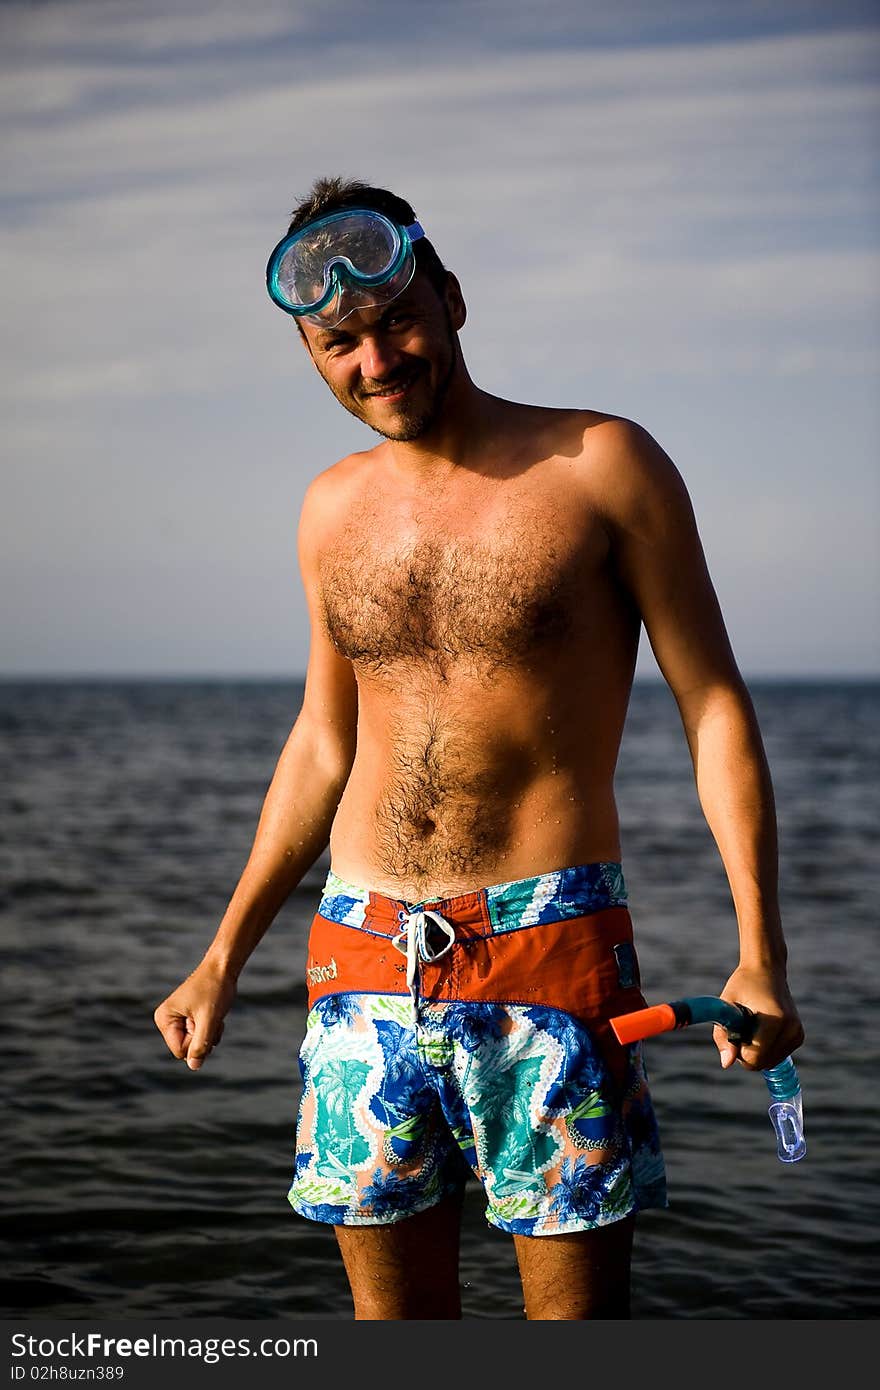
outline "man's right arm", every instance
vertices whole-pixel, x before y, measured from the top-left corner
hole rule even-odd
[[[311,485],[304,500],[299,527],[299,561],[311,619],[311,641],[304,697],[301,709],[276,766],[263,806],[249,857],[216,934],[196,970],[155,1010],[154,1019],[174,1057],[185,1059],[190,1069],[198,1069],[222,1034],[224,1019],[235,997],[237,980],[242,968],[293,889],[327,846],[335,813],[350,772],[356,745],[357,691],[352,665],[337,653],[329,640],[320,609],[318,558],[320,539],[329,511],[332,490],[324,474]]]

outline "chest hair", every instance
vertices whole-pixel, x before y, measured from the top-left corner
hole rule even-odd
[[[335,648],[357,666],[380,669],[400,662],[448,666],[460,660],[488,668],[525,661],[541,648],[559,641],[569,631],[577,598],[579,558],[544,532],[533,534],[521,527],[495,531],[486,539],[431,534],[389,545],[376,535],[348,536],[323,557],[322,572],[324,615]]]

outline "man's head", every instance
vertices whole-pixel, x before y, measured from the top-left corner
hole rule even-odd
[[[387,438],[403,441],[419,438],[437,418],[460,359],[457,332],[464,322],[466,312],[457,280],[443,265],[429,239],[414,232],[412,245],[405,247],[409,260],[399,280],[383,284],[374,298],[343,272],[338,282],[344,287],[323,312],[296,316],[297,327],[320,375],[346,409]],[[314,236],[307,239],[308,249],[320,259],[345,254],[343,235],[351,224],[344,212],[360,209],[381,214],[399,230],[415,225],[415,213],[410,204],[389,191],[356,180],[320,179],[293,211],[286,238],[320,223]],[[340,247],[333,246],[336,228],[340,234]]]
[[[293,210],[286,235],[290,236],[305,226],[334,213],[356,208],[367,209],[383,214],[396,224],[405,228],[416,221],[415,211],[408,202],[388,190],[369,185],[359,180],[345,180],[335,177],[317,179],[309,194],[299,202]],[[414,245],[416,269],[423,271],[441,298],[445,290],[448,274],[430,240],[423,236]]]

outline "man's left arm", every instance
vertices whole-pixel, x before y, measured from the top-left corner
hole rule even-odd
[[[705,559],[688,491],[674,464],[647,431],[630,421],[615,419],[599,425],[590,471],[609,533],[617,575],[637,605],[659,667],[676,700],[690,750],[700,804],[721,856],[733,896],[739,931],[739,963],[721,993],[726,1000],[747,1006],[759,1016],[753,1043],[740,1046],[730,1043],[723,1028],[714,1029],[723,1067],[739,1058],[747,1068],[773,1067],[803,1042],[803,1030],[786,981],[787,951],[779,911],[777,821],[771,777],[754,708],[734,656]]]

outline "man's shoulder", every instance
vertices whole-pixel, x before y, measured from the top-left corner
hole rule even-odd
[[[624,521],[686,497],[686,488],[678,468],[656,439],[645,426],[630,417],[583,410],[580,414],[583,424],[582,449],[578,461],[578,473],[581,484],[587,490],[594,505],[612,520]]]
[[[643,425],[631,418],[594,409],[579,408],[575,409],[552,409],[539,412],[549,429],[554,453],[577,461],[582,471],[586,467],[595,470],[611,466],[628,470],[657,467],[657,460],[663,453],[656,441]]]
[[[325,468],[312,479],[306,489],[301,506],[297,530],[299,551],[304,568],[316,563],[326,547],[331,545],[350,515],[358,495],[363,493],[371,468],[369,457],[371,451],[346,456]]]
[[[645,427],[635,420],[621,415],[584,409],[577,412],[578,421],[582,429],[583,459],[597,464],[613,459],[621,463],[629,462],[636,465],[651,453],[651,447],[657,448],[656,442]]]
[[[308,515],[310,519],[315,520],[325,513],[338,514],[357,491],[363,488],[373,468],[373,450],[350,454],[327,466],[315,476],[307,486],[303,500],[303,515]]]
[[[307,493],[320,497],[338,494],[340,490],[362,483],[365,477],[373,469],[375,449],[354,452],[339,459],[318,472],[308,486]]]

